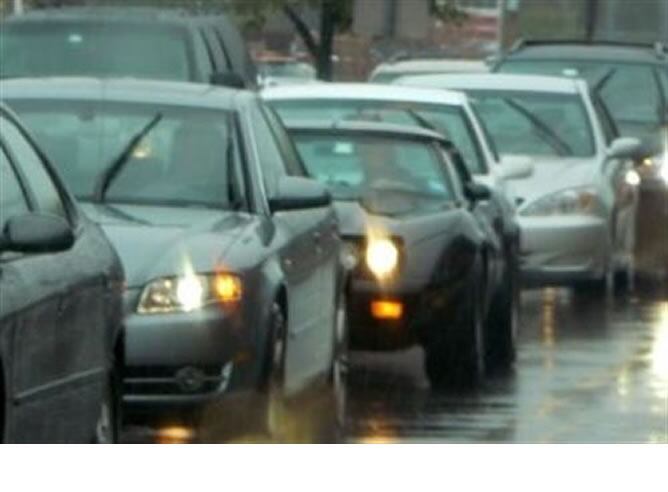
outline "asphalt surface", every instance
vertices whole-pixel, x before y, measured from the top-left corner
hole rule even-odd
[[[489,378],[479,390],[466,392],[436,392],[431,390],[422,369],[422,351],[418,349],[386,353],[351,352],[345,395],[344,425],[335,429],[335,418],[325,417],[335,404],[331,398],[313,396],[293,407],[292,428],[282,439],[289,442],[334,442],[367,443],[420,442],[435,443],[668,443],[668,289],[660,284],[639,285],[634,292],[599,298],[579,297],[568,289],[549,289],[526,291],[522,294],[522,315],[516,364],[509,374]],[[180,426],[152,427],[128,426],[124,442],[272,442],[266,435],[249,429],[232,437],[212,431],[221,419],[211,419],[198,429]]]
[[[589,299],[577,297],[568,289],[549,289],[524,292],[522,298],[522,319],[517,359],[513,373],[489,379],[480,390],[468,393],[438,393],[431,391],[422,371],[422,351],[417,349],[396,354],[355,354],[349,378],[346,438],[348,442],[585,443],[668,443],[668,295],[662,287],[653,285],[638,289],[634,294],[605,299]]]

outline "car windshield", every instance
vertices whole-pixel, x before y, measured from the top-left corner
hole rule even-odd
[[[660,123],[662,116],[660,109],[665,105],[664,99],[668,94],[665,71],[655,71],[652,65],[636,63],[610,63],[587,60],[509,60],[500,65],[498,72],[527,73],[561,76],[580,77],[599,89],[601,97],[609,109],[615,122],[623,133],[641,135],[647,130]],[[664,94],[661,94],[656,82],[658,77],[662,80]]]
[[[258,62],[257,64],[259,73],[266,77],[280,77],[304,79],[315,79],[315,71],[313,67],[307,63],[293,62]]]
[[[355,135],[335,135],[323,133],[291,132],[310,176],[328,186],[334,198],[340,200],[357,200],[372,212],[382,215],[399,215],[440,210],[453,200],[453,192],[443,164],[434,148],[426,143],[410,140],[361,134]]]
[[[462,107],[454,105],[368,100],[345,101],[334,99],[320,99],[304,101],[292,100],[268,101],[285,121],[299,121],[312,120],[327,121],[350,120],[368,120],[423,127],[437,131],[455,144],[464,159],[471,174],[483,174],[487,172],[487,166],[475,133],[470,121]]]
[[[582,102],[579,96],[567,94],[533,93],[514,91],[468,91],[480,118],[501,154],[551,155],[565,157],[590,157],[594,155],[595,149],[591,125]]]
[[[3,25],[0,31],[0,77],[8,78],[44,76],[97,76],[104,77],[127,76],[156,79],[181,80],[186,81],[192,78],[188,58],[187,43],[181,30],[166,27],[136,26],[125,26],[119,23],[109,24],[93,22],[54,22],[44,23],[33,22],[29,23]]]
[[[107,202],[130,203],[171,206],[195,206],[230,209],[235,206],[230,189],[239,183],[236,138],[230,112],[215,110],[134,104],[74,102],[22,101],[12,101],[12,106],[21,116],[34,135],[37,142],[50,157],[65,182],[79,199],[92,200],[101,176],[126,148],[135,136],[143,130],[149,128],[147,132],[130,151],[127,161],[109,185],[106,195]],[[153,120],[154,126],[146,127]]]

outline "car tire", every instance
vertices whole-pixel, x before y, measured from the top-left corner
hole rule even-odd
[[[519,288],[517,279],[514,273],[509,273],[501,289],[496,294],[493,300],[486,326],[485,347],[485,366],[490,372],[505,371],[509,370],[515,360],[517,333],[519,322]]]
[[[285,437],[287,433],[287,415],[288,411],[284,393],[285,361],[286,356],[287,322],[283,309],[278,302],[274,302],[271,307],[268,324],[268,340],[265,363],[263,382],[261,389],[264,402],[262,416],[264,430],[272,441],[285,442]]]
[[[120,382],[116,368],[112,367],[105,382],[103,397],[95,427],[92,442],[96,444],[111,444],[119,442],[122,424],[121,413],[121,399]]]
[[[434,338],[425,348],[425,371],[432,387],[436,389],[455,388],[474,388],[481,382],[485,371],[482,308],[480,304],[481,296],[472,296],[466,323],[463,329],[451,330],[447,335],[442,334]]]
[[[336,413],[335,417],[337,430],[337,434],[343,434],[345,431],[347,397],[346,378],[348,366],[348,342],[349,328],[347,312],[347,295],[341,294],[336,313],[334,335],[334,349],[330,380],[336,407]]]

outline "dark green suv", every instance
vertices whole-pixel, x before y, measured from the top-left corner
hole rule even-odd
[[[89,7],[65,8],[37,10],[11,17],[0,25],[0,78],[12,78],[57,76],[77,76],[111,78],[122,77],[200,82],[255,88],[257,83],[256,69],[237,27],[225,15],[199,15],[177,9]]]
[[[590,83],[607,107],[622,134],[641,137],[653,133],[666,123],[668,106],[668,51],[663,44],[638,45],[604,41],[596,41],[589,43],[582,41],[528,41],[520,40],[492,69],[498,72],[558,75],[584,78]]]

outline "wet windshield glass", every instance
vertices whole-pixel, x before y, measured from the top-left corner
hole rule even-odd
[[[59,22],[4,26],[0,32],[0,77],[7,78],[60,75],[65,76],[132,76],[145,78],[173,80],[190,80],[190,73],[186,40],[179,30],[164,27],[153,28],[148,24],[139,28],[119,24]]]
[[[108,202],[140,203],[144,204],[228,208],[233,206],[228,191],[231,186],[237,186],[236,175],[238,164],[233,126],[229,112],[185,108],[114,104],[99,105],[79,102],[47,103],[21,101],[12,104],[35,135],[38,143],[52,159],[59,172],[76,196],[84,200],[92,199],[100,176],[125,149],[130,141],[159,113],[160,118],[131,151],[128,160],[108,188],[106,198]]]
[[[594,155],[595,149],[591,127],[587,114],[579,97],[574,95],[545,94],[541,93],[482,91],[470,91],[474,105],[500,153],[509,154],[545,155],[567,157],[590,157]]]
[[[266,77],[282,77],[302,79],[315,79],[315,71],[312,66],[305,63],[293,62],[258,62],[258,69],[259,73]]]
[[[305,101],[269,101],[285,121],[324,120],[328,121],[345,120],[377,121],[428,128],[438,132],[454,143],[462,155],[470,172],[474,174],[483,174],[488,170],[475,134],[466,114],[462,107],[419,103],[390,102],[369,100],[347,101],[322,99]]]
[[[439,156],[431,146],[417,142],[385,137],[366,136],[362,134],[351,136],[343,136],[294,132],[293,137],[309,174],[329,187],[334,198],[341,200],[358,200],[373,212],[388,215],[399,215],[408,213],[441,209],[453,199],[452,189]]]
[[[594,86],[601,84],[599,88],[601,97],[608,107],[615,121],[623,133],[640,134],[660,122],[661,115],[662,99],[668,95],[668,90],[664,90],[664,95],[660,94],[657,78],[662,79],[651,65],[627,63],[605,63],[585,60],[561,61],[529,60],[509,60],[499,67],[499,72],[522,73],[529,73],[559,76],[581,77]]]

